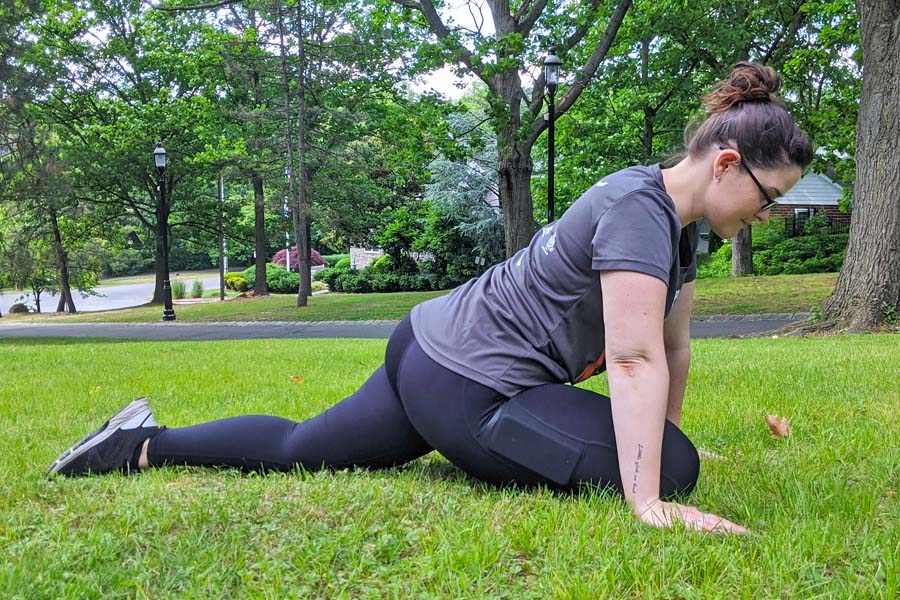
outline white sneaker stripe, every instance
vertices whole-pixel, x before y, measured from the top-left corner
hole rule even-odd
[[[142,426],[145,420],[150,416],[145,411],[141,411],[119,427],[124,430],[136,429]]]

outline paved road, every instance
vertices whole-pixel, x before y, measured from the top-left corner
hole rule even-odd
[[[397,321],[269,322],[219,323],[162,323],[146,324],[62,323],[32,324],[4,323],[0,319],[0,338],[47,337],[79,337],[154,340],[221,340],[277,338],[388,338]],[[737,337],[773,330],[807,316],[803,314],[780,314],[776,315],[755,315],[740,317],[695,319],[692,323],[692,338],[727,337]]]
[[[76,292],[74,298],[76,309],[80,312],[88,312],[124,308],[137,306],[147,303],[152,298],[154,283],[144,283],[142,284],[113,285],[96,288],[97,296],[91,296],[83,297]],[[25,300],[18,299],[24,294],[14,291],[7,290],[0,293],[0,312],[5,315],[11,305],[17,302],[26,302],[33,310],[35,306],[30,293],[25,295]],[[44,293],[40,295],[43,312],[51,312],[55,310],[58,300],[57,294]],[[213,277],[199,278],[204,284],[205,289],[219,288],[219,279],[217,275]],[[183,278],[187,285],[189,291],[194,280],[198,278],[188,276]]]

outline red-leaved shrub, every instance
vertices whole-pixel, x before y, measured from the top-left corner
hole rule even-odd
[[[297,246],[292,246],[290,253],[290,270],[295,272],[299,270],[298,255]],[[279,250],[272,258],[271,262],[282,267],[286,267],[286,249]],[[311,266],[318,266],[325,265],[325,261],[317,250],[311,249]]]

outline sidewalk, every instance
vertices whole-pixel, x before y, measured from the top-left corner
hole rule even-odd
[[[0,338],[70,337],[151,340],[221,340],[287,338],[303,339],[312,338],[364,338],[387,339],[398,322],[390,320],[295,322],[250,322],[186,323],[174,322],[113,324],[109,323],[76,323],[68,324],[48,323],[30,324],[4,323],[0,318]],[[729,338],[762,333],[808,317],[806,313],[712,316],[692,319],[692,338]]]

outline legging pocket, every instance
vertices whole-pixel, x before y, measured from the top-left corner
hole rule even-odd
[[[514,463],[523,467],[560,486],[567,486],[571,481],[573,473],[584,452],[584,446],[541,420],[514,401],[509,401],[500,406],[479,435],[479,439],[487,450]]]

